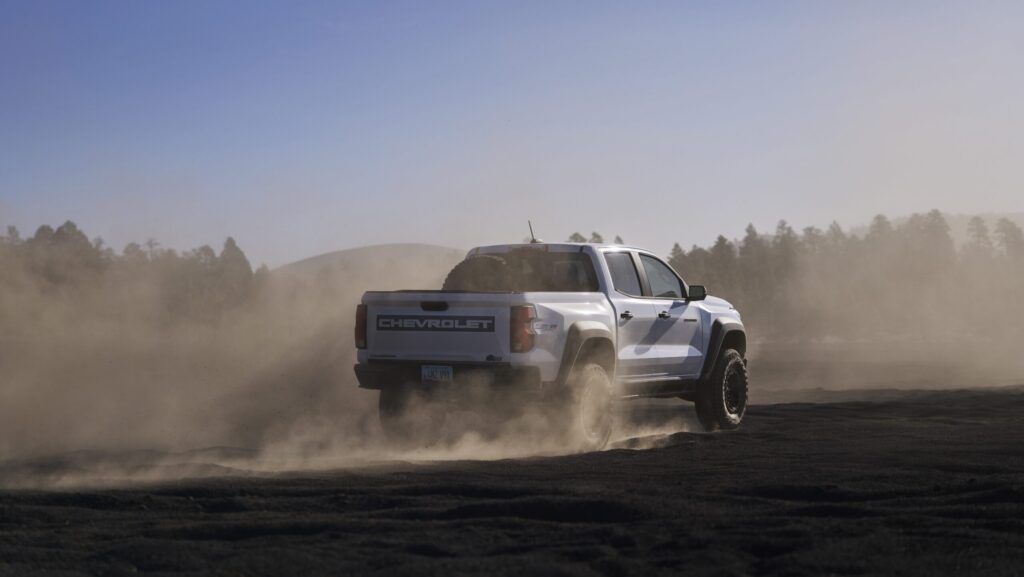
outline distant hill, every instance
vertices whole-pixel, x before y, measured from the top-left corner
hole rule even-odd
[[[272,271],[273,277],[289,277],[308,282],[320,282],[341,283],[366,290],[433,289],[439,288],[449,270],[465,256],[466,250],[424,244],[384,244],[341,250],[323,254],[278,267]]]

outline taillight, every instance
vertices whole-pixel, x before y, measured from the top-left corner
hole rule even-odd
[[[361,349],[367,348],[367,306],[364,304],[359,304],[356,309],[355,330],[355,342],[356,348]]]
[[[511,307],[510,322],[510,350],[514,353],[520,353],[530,351],[534,346],[535,333],[533,327],[533,322],[537,316],[536,311],[533,305],[518,305]]]

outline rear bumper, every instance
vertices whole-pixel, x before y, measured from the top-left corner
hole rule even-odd
[[[539,391],[541,387],[540,370],[535,367],[515,367],[508,365],[429,362],[411,361],[374,361],[355,365],[354,369],[360,388],[369,389],[379,389],[385,386],[401,384],[421,385],[421,365],[449,365],[453,367],[453,387],[489,385],[504,387],[512,387]],[[439,386],[433,383],[425,386]]]

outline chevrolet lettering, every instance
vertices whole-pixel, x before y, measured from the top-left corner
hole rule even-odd
[[[378,315],[376,324],[377,330],[386,331],[449,331],[472,332],[494,332],[494,317],[478,316],[474,317],[432,316]]]

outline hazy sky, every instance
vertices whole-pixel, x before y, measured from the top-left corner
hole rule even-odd
[[[152,237],[181,250],[235,236],[254,262],[275,265],[335,249],[385,242],[427,242],[461,247],[523,239],[529,217],[543,238],[562,241],[573,230],[623,236],[628,242],[667,252],[672,242],[708,244],[720,233],[738,237],[748,222],[767,230],[784,217],[795,226],[862,223],[879,211],[894,215],[936,208],[953,212],[1024,211],[1024,2],[493,2],[64,2],[0,1],[0,224],[16,224],[28,235],[40,224],[72,220],[115,247]]]

